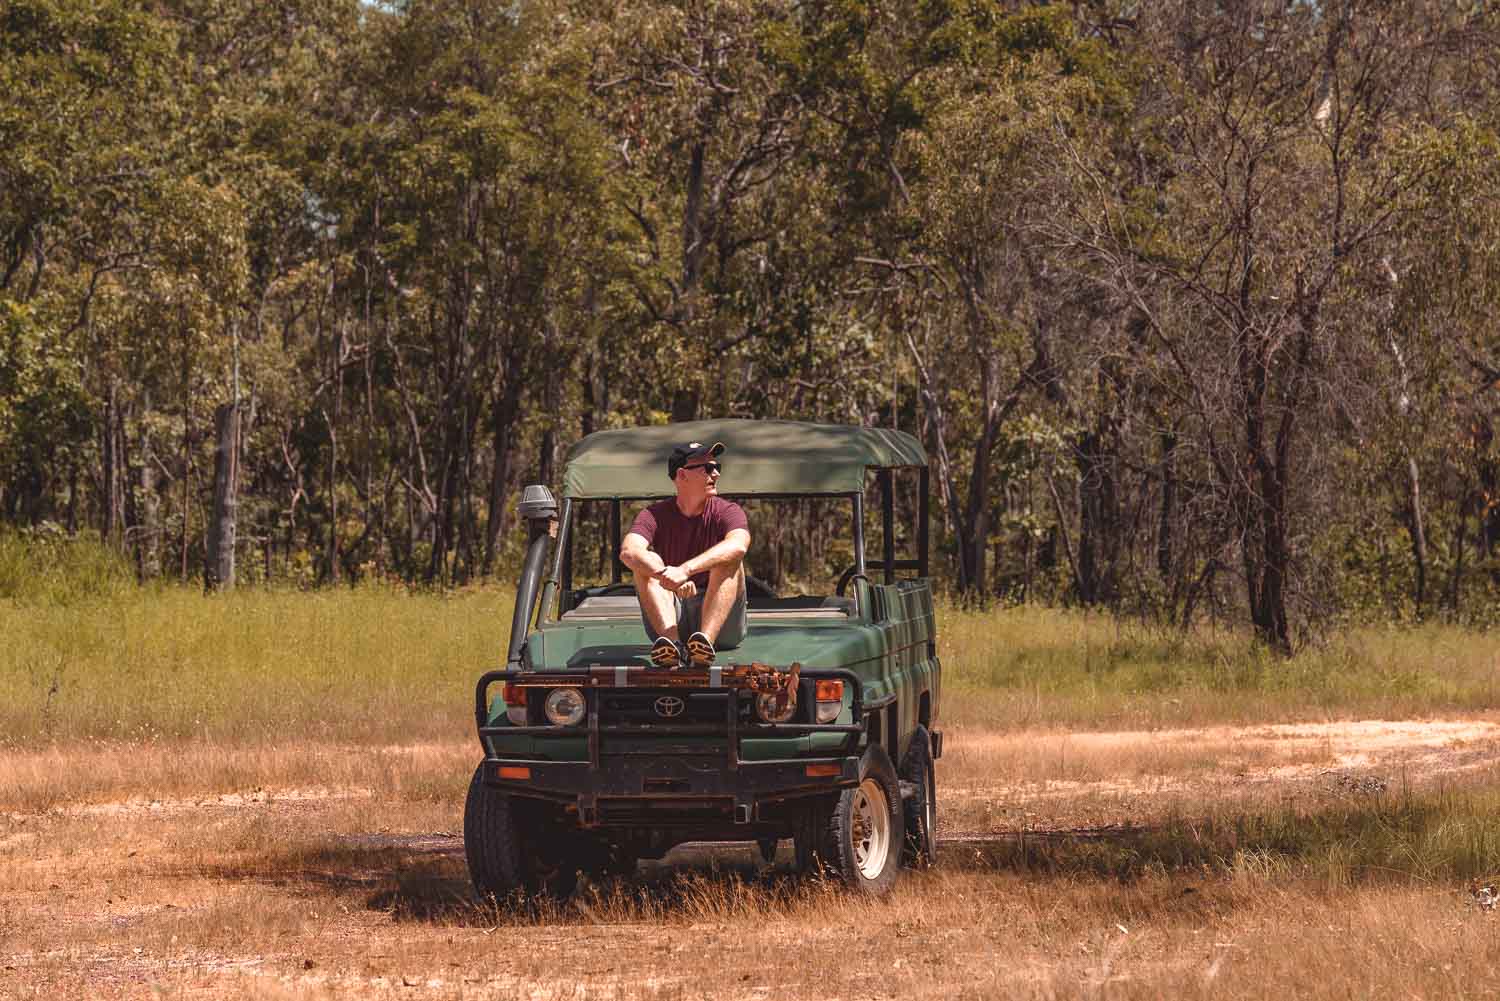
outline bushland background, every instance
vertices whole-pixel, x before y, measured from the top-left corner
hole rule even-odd
[[[964,598],[1101,607],[1160,623],[1245,625],[1271,650],[1287,652],[1330,626],[1425,618],[1488,625],[1500,610],[1500,447],[1494,433],[1500,346],[1491,317],[1500,288],[1500,13],[1493,5],[1413,0],[1305,3],[702,0],[692,3],[447,0],[10,0],[0,11],[0,520],[33,549],[91,537],[129,563],[139,580],[346,582],[380,577],[445,585],[505,574],[519,555],[512,506],[521,483],[555,482],[566,445],[596,428],[721,416],[794,418],[894,426],[920,436],[932,457],[943,578]]]

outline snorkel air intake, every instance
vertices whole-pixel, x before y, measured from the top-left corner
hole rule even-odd
[[[521,650],[526,640],[550,542],[557,529],[558,507],[555,498],[545,485],[529,485],[524,488],[518,507],[519,515],[527,522],[529,539],[515,598],[515,606],[506,664],[509,670],[520,666]]]

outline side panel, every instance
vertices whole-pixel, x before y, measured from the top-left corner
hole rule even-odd
[[[883,664],[886,679],[898,696],[898,724],[893,757],[898,766],[907,751],[911,734],[921,717],[923,696],[927,696],[929,724],[936,722],[940,684],[940,667],[935,648],[936,623],[930,582],[925,579],[899,581],[890,585],[871,585],[872,616],[887,642]]]

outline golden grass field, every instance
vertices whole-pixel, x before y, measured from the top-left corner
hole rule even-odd
[[[414,595],[374,589],[354,592],[246,592],[214,600],[174,590],[56,606],[0,607],[0,997],[436,998],[1474,998],[1500,995],[1500,909],[1484,909],[1482,888],[1500,880],[1500,716],[1491,697],[1500,639],[1452,630],[1351,634],[1285,664],[1263,658],[1233,636],[1163,634],[1081,615],[1032,610],[942,613],[947,755],[938,763],[940,860],[935,870],[907,874],[894,896],[873,904],[790,874],[789,846],[767,867],[747,847],[683,848],[629,878],[587,887],[565,904],[526,908],[477,903],[468,887],[460,835],[464,789],[477,757],[470,705],[473,677],[496,661],[509,617],[503,592]]]

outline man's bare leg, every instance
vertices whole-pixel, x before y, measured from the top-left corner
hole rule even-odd
[[[743,563],[739,562],[714,568],[710,571],[708,584],[704,592],[700,629],[708,638],[711,643],[717,643],[719,635],[733,608],[743,584]]]
[[[634,584],[640,605],[647,619],[658,635],[666,637],[675,642],[680,642],[676,613],[675,596],[652,574],[634,571]]]

